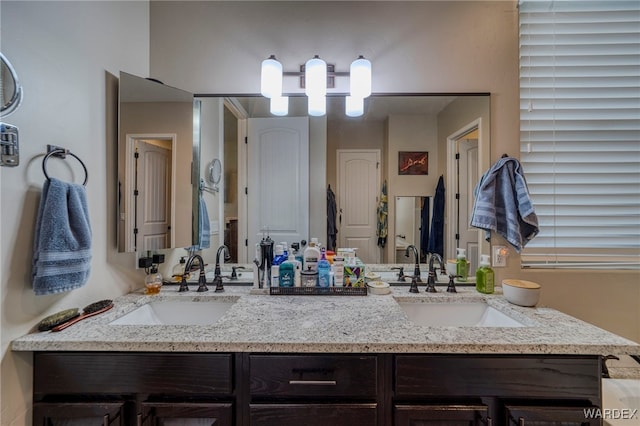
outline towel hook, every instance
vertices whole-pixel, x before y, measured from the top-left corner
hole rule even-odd
[[[82,166],[85,173],[85,177],[84,181],[82,185],[85,186],[88,180],[88,172],[86,167],[82,160],[77,156],[68,150],[68,149],[53,145],[47,145],[47,153],[43,160],[42,166],[43,172],[47,180],[50,180],[49,176],[46,169],[46,164],[49,158],[53,156],[64,159],[66,158],[66,155],[70,155],[79,161]]]

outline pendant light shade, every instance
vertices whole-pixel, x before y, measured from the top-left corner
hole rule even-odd
[[[282,64],[276,60],[275,56],[271,55],[268,59],[262,61],[261,74],[261,94],[265,97],[269,98],[280,97],[282,96],[282,87],[283,75]]]
[[[326,96],[308,96],[308,114],[312,116],[324,116],[326,113]]]
[[[288,96],[281,96],[277,97],[272,97],[270,100],[270,110],[271,114],[278,116],[285,116],[288,114],[289,98]]]
[[[358,97],[352,96],[345,96],[345,112],[347,116],[352,117],[358,117],[363,115],[364,111],[364,99]]]
[[[351,63],[350,70],[350,94],[354,97],[358,97],[363,99],[371,95],[371,62],[360,55],[356,60]]]
[[[316,55],[315,57],[307,61],[305,65],[305,93],[309,98],[316,97],[324,97],[327,92],[327,65],[325,61],[321,59]]]

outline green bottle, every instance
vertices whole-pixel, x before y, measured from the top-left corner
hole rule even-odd
[[[494,293],[494,272],[491,268],[489,259],[489,255],[481,255],[480,265],[476,272],[476,290],[481,293],[488,294]]]
[[[460,282],[466,282],[468,274],[468,264],[466,258],[466,249],[457,248],[457,252],[456,273]]]

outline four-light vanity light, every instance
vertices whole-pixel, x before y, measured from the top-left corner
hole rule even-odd
[[[283,72],[282,64],[272,55],[262,62],[261,75],[261,94],[265,97],[270,99],[270,110],[273,115],[283,116],[288,114],[288,97],[282,95],[283,85],[283,76],[300,76],[302,85],[304,83],[305,94],[308,98],[308,114],[314,116],[322,116],[326,114],[326,98],[328,81],[332,82],[336,76],[350,76],[350,95],[346,96],[345,101],[346,115],[353,117],[361,116],[364,112],[364,99],[371,95],[371,62],[361,56],[352,62],[349,73],[335,72],[333,67],[317,56],[307,61],[301,68],[300,72]]]

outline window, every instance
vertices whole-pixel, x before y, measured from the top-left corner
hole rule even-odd
[[[543,1],[521,0],[519,5],[520,29],[520,117],[521,161],[540,224],[540,234],[529,243],[522,254],[522,267],[640,268],[640,1]]]

